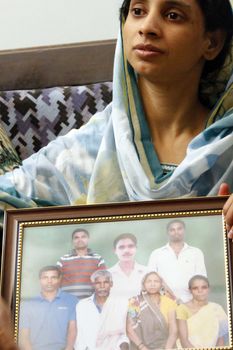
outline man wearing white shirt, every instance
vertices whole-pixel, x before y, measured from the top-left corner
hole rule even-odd
[[[197,274],[207,276],[203,252],[198,248],[189,245],[184,241],[185,231],[185,223],[181,220],[176,219],[169,222],[167,226],[168,240],[168,244],[160,248],[156,249],[151,253],[148,264],[149,269],[156,271],[163,279],[173,292],[178,302],[187,302],[192,298],[188,288],[188,282],[192,276],[197,275]]]
[[[118,236],[117,236],[113,243],[115,253],[119,261],[112,267],[108,270],[111,272],[113,280],[113,287],[111,291],[111,295],[116,295],[127,299],[140,293],[141,289],[141,282],[143,277],[147,271],[147,267],[136,262],[135,257],[137,250],[137,239],[133,234],[129,233],[124,233]]]
[[[101,314],[104,306],[109,296],[110,290],[112,286],[112,277],[110,272],[105,270],[98,270],[91,275],[91,281],[93,284],[95,292],[90,297],[82,299],[76,306],[77,337],[75,345],[75,350],[97,350],[97,338],[99,330],[101,326]]]

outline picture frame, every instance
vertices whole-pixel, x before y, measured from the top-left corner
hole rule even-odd
[[[28,209],[10,209],[6,211],[5,216],[3,244],[1,291],[3,297],[11,308],[14,325],[14,334],[16,342],[19,343],[20,313],[24,301],[35,297],[40,291],[40,286],[38,280],[38,272],[42,266],[55,265],[61,256],[68,252],[72,247],[71,233],[79,227],[86,229],[90,234],[89,245],[103,257],[108,268],[117,264],[119,258],[114,251],[113,243],[121,233],[131,233],[137,238],[137,253],[135,258],[142,266],[147,266],[154,250],[168,244],[168,227],[170,222],[176,220],[183,222],[185,229],[185,243],[202,251],[204,256],[207,273],[210,285],[209,299],[223,308],[227,317],[227,324],[228,332],[223,344],[207,346],[204,343],[198,346],[194,345],[192,349],[233,349],[233,327],[232,294],[233,246],[232,241],[228,239],[222,211],[227,196],[221,197],[207,197],[166,200],[104,204],[76,206],[66,206]]]

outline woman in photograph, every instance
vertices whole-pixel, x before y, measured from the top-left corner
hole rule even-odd
[[[175,312],[177,305],[172,299],[165,295],[163,295],[163,282],[159,275],[155,272],[149,272],[144,276],[142,283],[142,290],[141,294],[130,299],[129,302],[126,330],[127,328],[127,335],[130,341],[130,350],[134,350],[138,349],[142,350],[157,349],[170,349],[175,347],[177,336],[177,331],[176,316]]]
[[[233,19],[230,0],[177,0],[173,1],[161,0],[124,0],[121,10],[121,30],[118,40],[115,57],[113,85],[113,100],[104,111],[91,118],[90,122],[78,130],[73,130],[66,135],[57,139],[23,162],[22,166],[0,177],[1,201],[19,207],[42,205],[60,205],[117,202],[229,194],[233,192],[233,132],[232,64],[231,49]],[[233,236],[233,195],[231,195],[224,208],[229,234]]]
[[[228,333],[228,322],[226,313],[218,303],[209,302],[208,298],[209,294],[209,281],[205,276],[197,275],[191,278],[189,282],[189,288],[192,295],[192,300],[184,304],[179,305],[177,309],[177,316],[180,342],[183,348],[211,348],[217,346],[224,346]]]

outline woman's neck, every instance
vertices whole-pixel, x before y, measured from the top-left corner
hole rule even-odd
[[[187,147],[190,141],[199,133],[203,130],[208,116],[209,110],[200,103],[198,97],[198,84],[189,85],[186,81],[172,85],[164,84],[157,85],[140,77],[138,81],[145,113],[151,133],[152,140],[160,161],[164,163],[173,163],[177,164],[181,162],[185,156]]]

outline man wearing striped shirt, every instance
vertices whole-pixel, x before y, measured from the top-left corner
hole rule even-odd
[[[86,229],[78,228],[72,234],[73,249],[70,254],[66,254],[60,258],[57,264],[60,267],[62,275],[62,281],[61,286],[62,290],[70,293],[76,296],[81,299],[88,297],[94,293],[93,286],[91,282],[90,277],[95,271],[100,270],[107,269],[103,258],[99,254],[94,252],[88,247],[89,239],[89,233]]]

